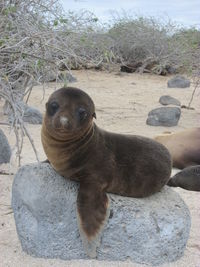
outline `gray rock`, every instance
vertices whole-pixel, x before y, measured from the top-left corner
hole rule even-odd
[[[176,74],[177,73],[177,69],[175,67],[167,65],[166,67],[166,71],[170,74]]]
[[[76,76],[75,78],[72,74],[68,73],[70,72],[65,72],[63,71],[59,73],[58,78],[58,82],[66,82],[70,83],[77,82]]]
[[[11,154],[11,149],[9,144],[7,138],[1,129],[0,130],[0,164],[4,163],[8,163],[10,162]]]
[[[70,83],[77,82],[77,80],[72,74],[67,71],[60,71],[57,73],[54,71],[49,71],[49,73],[47,73],[41,77],[40,82],[55,82],[57,78],[57,82],[66,82]]]
[[[183,76],[178,75],[174,77],[168,81],[168,87],[171,88],[185,88],[190,87],[190,80],[187,79]]]
[[[141,199],[131,198],[109,194],[111,201],[111,210],[110,217],[104,229],[100,246],[98,250],[97,260],[106,260],[119,261],[130,260],[134,262],[150,264],[156,265],[177,260],[183,255],[190,229],[190,216],[188,208],[178,194],[166,186],[162,191],[150,197]],[[76,203],[78,184],[63,178],[56,173],[48,163],[39,163],[25,166],[20,168],[14,179],[12,190],[12,208],[13,208],[17,231],[23,250],[29,254],[37,257],[52,258],[60,258],[65,260],[80,259],[87,259],[83,249],[78,229],[76,215]]]
[[[31,124],[42,124],[42,121],[43,117],[41,112],[37,109],[33,107],[26,105],[24,107],[24,112],[23,121]]]
[[[33,107],[29,106],[25,103],[21,101],[20,101],[19,105],[20,105],[24,113],[23,116],[23,121],[32,124],[42,124],[43,117],[41,112],[37,109]],[[9,121],[11,124],[14,119],[13,114],[13,113],[10,112],[9,117]]]
[[[163,105],[172,105],[181,106],[181,102],[175,98],[172,97],[168,95],[163,95],[165,96],[161,96],[159,100],[159,103]]]
[[[161,107],[159,108],[153,109],[153,110],[149,112],[148,117],[146,122],[148,125],[155,126],[168,126],[168,127],[177,125],[180,118],[181,113],[181,109],[177,107]]]
[[[41,76],[39,80],[39,82],[46,83],[50,82],[54,82],[55,81],[57,76],[57,72],[52,70],[49,70],[41,74]]]

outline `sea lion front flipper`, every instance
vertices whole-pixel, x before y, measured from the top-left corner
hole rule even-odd
[[[106,194],[101,188],[100,185],[92,184],[82,184],[81,182],[78,195],[77,202],[77,213],[79,230],[83,245],[86,252],[90,258],[96,258],[96,249],[100,244],[101,234],[103,230],[105,224],[109,216],[109,198]]]

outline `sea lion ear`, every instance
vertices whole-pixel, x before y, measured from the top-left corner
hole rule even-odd
[[[96,113],[94,112],[92,116],[96,119]]]
[[[109,199],[104,191],[98,185],[92,184],[82,184],[81,182],[80,186],[77,201],[77,217],[80,235],[82,240],[83,246],[85,251],[90,258],[96,258],[96,251],[100,244],[101,236],[105,224],[109,217]]]

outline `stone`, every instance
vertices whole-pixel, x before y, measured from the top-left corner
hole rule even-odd
[[[172,105],[181,106],[181,102],[179,100],[168,95],[164,95],[160,97],[159,102],[160,104],[165,105]]]
[[[0,164],[7,163],[11,162],[10,161],[11,155],[11,149],[6,136],[2,130],[0,128]]]
[[[58,78],[58,82],[70,83],[77,82],[76,76],[75,78],[71,73],[64,71],[63,71],[59,73]]]
[[[72,74],[67,71],[60,71],[57,73],[54,71],[49,71],[49,72],[45,74],[40,78],[40,82],[55,82],[57,78],[57,82],[62,82],[66,83],[66,82],[70,83],[77,82],[77,80]]]
[[[187,79],[183,76],[178,75],[174,77],[168,81],[168,87],[171,88],[185,88],[190,87],[190,80]]]
[[[168,127],[175,126],[177,125],[180,118],[181,113],[181,109],[177,107],[162,107],[154,109],[153,110],[149,112],[148,117],[146,122],[148,125],[155,126],[166,126]]]
[[[168,65],[164,68],[166,68],[167,73],[172,74],[176,74],[177,73],[177,69],[175,67]]]
[[[28,123],[31,124],[42,124],[43,117],[41,112],[37,109],[34,107],[29,106],[25,103],[22,101],[20,101],[19,104],[21,107],[24,113],[23,114],[23,121]],[[14,119],[13,116],[13,113],[9,112],[9,114],[8,119],[11,124]]]
[[[45,83],[52,82],[56,81],[57,73],[57,72],[53,70],[49,70],[43,73],[41,73],[41,78],[40,76],[39,82]]]
[[[191,224],[189,211],[186,205],[177,193],[170,188],[165,186],[162,191],[147,198],[132,198],[109,194],[111,202],[110,216],[102,235],[101,245],[98,249],[97,256],[97,260],[116,261],[123,261],[127,260],[140,263],[154,265],[160,264],[177,260],[183,255],[188,238]],[[38,163],[24,166],[20,168],[14,179],[12,190],[12,205],[18,236],[24,251],[33,256],[47,258],[59,258],[65,260],[84,259],[88,259],[84,252],[81,241],[77,224],[76,211],[76,204],[78,184],[62,177],[58,175],[48,163]]]
[[[41,112],[37,109],[33,107],[29,106],[25,104],[24,105],[24,112],[23,121],[31,124],[42,124],[42,121],[43,117]]]

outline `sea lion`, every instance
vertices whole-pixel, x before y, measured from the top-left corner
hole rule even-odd
[[[46,104],[46,111],[43,122],[41,136],[44,150],[50,163],[57,172],[61,175],[72,180],[80,182],[80,186],[77,199],[77,209],[79,229],[83,244],[87,253],[91,257],[96,257],[96,250],[100,241],[100,234],[109,215],[109,199],[106,193],[108,192],[125,196],[134,197],[147,197],[159,191],[169,181],[172,165],[171,156],[165,147],[154,140],[139,136],[111,133],[99,128],[93,121],[96,116],[94,103],[90,97],[83,91],[76,88],[68,87],[59,89],[52,94]]]
[[[179,187],[183,188],[187,190],[194,191],[200,191],[200,165],[198,165],[196,166],[188,167],[179,172],[175,175],[169,180],[168,185],[174,187]]]
[[[172,157],[173,161],[173,166],[179,169],[183,169],[190,166],[200,165],[200,127],[196,128],[192,128],[186,130],[175,133],[164,133],[161,135],[155,137],[154,139],[164,145],[169,151]]]

